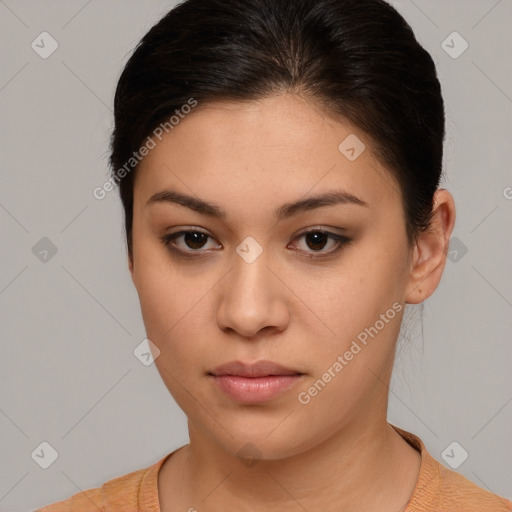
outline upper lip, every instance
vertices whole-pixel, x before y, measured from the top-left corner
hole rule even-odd
[[[294,369],[287,368],[279,364],[265,360],[254,363],[246,363],[239,361],[233,361],[219,366],[210,372],[209,373],[216,376],[223,375],[230,375],[246,377],[262,377],[267,376],[294,375],[298,374],[302,375],[302,373]]]

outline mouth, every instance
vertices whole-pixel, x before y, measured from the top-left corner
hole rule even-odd
[[[302,375],[305,374],[295,369],[288,368],[273,362],[263,360],[252,364],[235,361],[224,364],[212,370],[209,374],[215,376],[223,376],[227,375],[251,378],[255,378],[271,376],[279,376]]]
[[[239,361],[235,361],[220,366],[207,374],[213,378],[217,388],[231,399],[241,403],[252,404],[270,401],[290,389],[304,378],[305,373],[268,361],[262,361],[252,364],[243,363]]]

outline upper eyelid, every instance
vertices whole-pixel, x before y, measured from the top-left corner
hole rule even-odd
[[[294,239],[303,235],[312,232],[322,232],[329,235],[341,237],[346,236],[342,233],[336,233],[331,231],[332,228],[323,227],[319,226],[314,226],[309,228],[305,228],[293,237]],[[203,234],[212,239],[216,239],[216,238],[200,228],[183,228],[178,231],[166,234],[164,237],[179,236],[188,233],[199,233]],[[344,231],[341,227],[336,229],[341,229]]]
[[[305,228],[298,233],[295,237],[300,236],[303,234],[308,233],[313,231],[315,232],[319,231],[328,233],[337,236],[343,236],[344,232],[346,232],[346,229],[339,227],[331,227],[320,225],[313,225],[313,226]],[[216,238],[209,234],[208,231],[198,227],[182,227],[176,231],[168,234],[168,236],[186,233],[193,232],[197,232],[202,233],[206,235],[211,238]],[[335,229],[342,231],[342,233],[336,233],[330,230],[337,230]]]
[[[345,242],[349,240],[347,236],[342,234],[334,233],[325,227],[313,227],[306,228],[293,237],[293,241],[312,232],[321,232],[328,235],[338,243],[346,241]],[[199,228],[190,228],[188,229],[181,229],[175,232],[163,236],[162,240],[166,240],[170,246],[175,239],[188,233],[201,233],[220,244],[216,238]],[[196,253],[207,252],[200,249],[196,250],[184,250],[176,248],[176,250],[185,253]],[[335,251],[318,251],[318,255],[323,253],[327,254]]]

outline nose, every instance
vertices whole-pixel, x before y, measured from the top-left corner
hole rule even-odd
[[[289,322],[289,297],[291,293],[283,282],[287,280],[271,267],[272,263],[268,261],[265,251],[254,261],[249,262],[236,255],[233,259],[233,268],[222,281],[219,290],[217,313],[217,324],[221,330],[235,332],[242,337],[255,340],[262,336],[285,330]]]

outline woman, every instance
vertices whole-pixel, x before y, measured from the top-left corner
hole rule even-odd
[[[138,294],[151,352],[164,383],[188,417],[190,442],[147,468],[119,477],[40,511],[196,511],[231,510],[502,511],[512,510],[512,502],[482,489],[432,459],[419,437],[387,423],[388,388],[405,304],[419,304],[433,294],[440,281],[455,220],[454,198],[440,187],[444,131],[444,106],[434,64],[402,17],[383,0],[189,0],[174,8],[144,36],[119,79],[115,100],[115,128],[112,139],[112,180],[97,195],[118,184],[124,207],[129,269]]]

